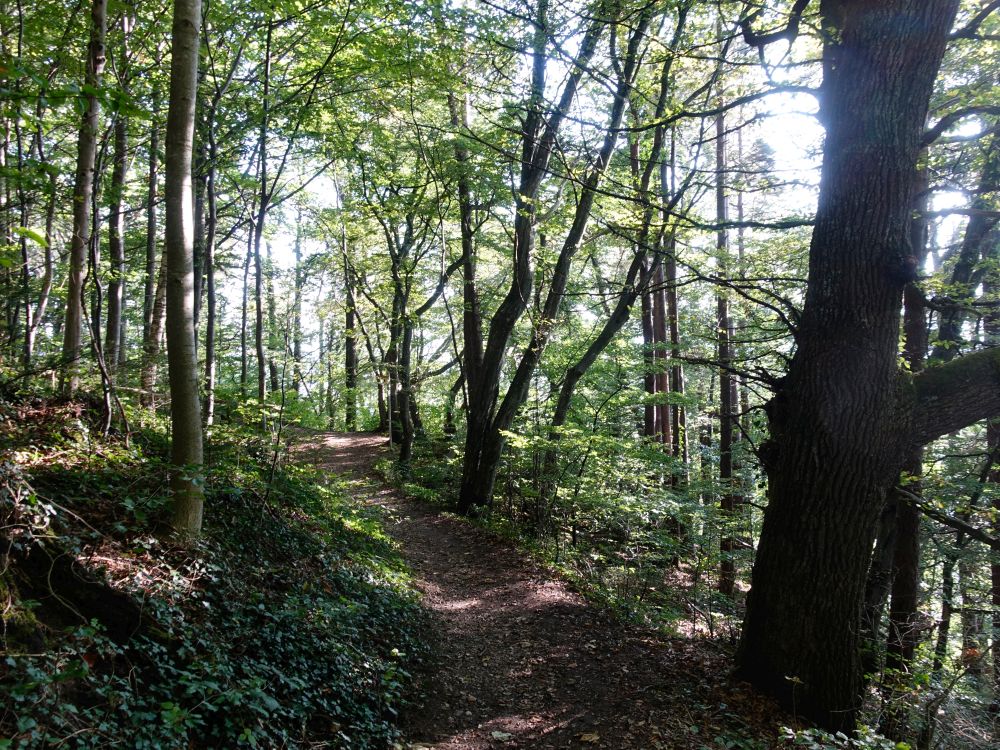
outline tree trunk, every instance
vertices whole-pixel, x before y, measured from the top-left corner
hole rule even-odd
[[[818,209],[811,244],[807,293],[797,337],[798,347],[787,376],[768,408],[772,436],[761,452],[769,478],[769,495],[737,661],[740,675],[828,729],[853,731],[863,687],[858,636],[867,567],[879,514],[909,449],[940,434],[940,430],[996,404],[962,404],[951,390],[959,373],[946,367],[920,381],[898,371],[899,312],[903,286],[915,276],[914,260],[907,249],[913,180],[929,100],[958,0],[895,0],[874,4],[830,0],[823,4],[824,24],[829,34],[824,53],[822,119],[827,129]],[[986,363],[972,354],[961,370],[963,377],[993,378],[993,373],[963,374]],[[902,30],[886,36],[887,28]]]
[[[952,616],[954,611],[954,569],[955,565],[953,557],[949,554],[945,559],[942,568],[942,582],[941,607],[938,630],[935,646],[932,667],[932,677],[935,681],[939,679],[943,669],[947,655]]]
[[[271,392],[278,392],[282,390],[282,385],[279,379],[279,372],[278,363],[275,354],[279,349],[275,290],[274,289],[274,267],[271,247],[270,243],[265,243],[266,252],[264,270],[266,282],[266,306],[267,317],[266,326],[268,361],[268,367]]]
[[[659,431],[658,419],[659,413],[655,401],[657,383],[656,372],[657,360],[655,352],[656,343],[653,322],[653,305],[652,294],[648,287],[643,290],[641,301],[641,327],[643,339],[643,386],[646,398],[643,413],[643,435],[649,439],[654,439]]]
[[[542,318],[520,360],[513,381],[501,403],[499,399],[500,377],[510,338],[530,299],[533,279],[531,264],[538,190],[547,171],[556,138],[608,21],[605,13],[596,13],[581,40],[576,64],[565,79],[557,104],[547,117],[544,110],[547,51],[548,1],[538,2],[536,31],[533,39],[531,86],[521,141],[521,160],[513,232],[513,269],[511,285],[492,318],[485,347],[482,343],[478,301],[470,298],[476,294],[471,254],[465,261],[465,366],[468,388],[466,445],[458,507],[462,513],[491,502],[494,483],[505,441],[503,435],[526,396],[531,377],[558,312],[570,262],[579,245],[600,180],[616,140],[635,61],[634,56],[625,67],[629,70],[619,83],[608,130],[600,154],[581,191],[573,223],[557,261]],[[647,7],[636,22],[640,30],[648,22],[651,12]],[[633,32],[629,48],[634,52],[642,31]],[[452,124],[459,125],[457,110],[452,106]],[[465,158],[456,145],[456,155],[463,167]],[[467,200],[461,193],[465,189],[460,182],[460,205]]]
[[[165,176],[167,277],[167,298],[166,324],[171,405],[171,460],[174,467],[171,483],[174,504],[173,527],[181,537],[197,536],[201,531],[203,509],[202,450],[202,428],[200,414],[199,382],[194,323],[194,271],[193,260],[194,226],[191,168],[194,133],[201,17],[201,0],[175,0],[172,36],[170,98],[166,143]]]
[[[719,463],[720,507],[723,529],[720,541],[720,562],[718,588],[721,593],[729,597],[734,596],[736,578],[735,553],[737,547],[735,535],[738,502],[733,478],[733,440],[735,424],[734,381],[731,369],[732,365],[731,328],[727,291],[721,287],[717,290],[716,308],[717,346],[719,367]],[[728,201],[725,182],[727,166],[725,116],[721,114],[716,117],[716,157],[715,162],[716,220],[721,226],[728,222]],[[716,251],[720,278],[725,280],[728,273],[729,261],[729,244],[728,231],[723,227],[717,231]]]
[[[150,134],[148,157],[148,178],[146,212],[146,239],[143,320],[143,345],[145,350],[148,346],[153,316],[154,303],[157,284],[157,210],[158,176],[159,126],[159,90],[154,87],[152,95]]]
[[[255,232],[251,230],[249,234],[247,251],[244,259],[242,289],[241,309],[240,344],[240,384],[241,394],[244,399],[248,396],[248,369],[249,365],[248,328],[249,275],[250,264],[253,257],[253,251]]]
[[[990,567],[991,602],[993,607],[992,624],[992,660],[993,672],[991,714],[1000,714],[1000,556],[994,554]],[[984,318],[984,331],[987,344],[995,346],[1000,344],[1000,317],[995,308],[989,310]],[[987,423],[987,445],[991,456],[995,456],[1000,448],[1000,420],[994,419]],[[995,302],[997,292],[1000,288],[1000,277],[995,268],[988,273],[984,283],[984,298]],[[993,519],[992,529],[994,537],[1000,537],[1000,493],[994,493],[992,501]],[[992,467],[988,474],[988,480],[994,484],[1000,483],[1000,468]]]
[[[255,279],[254,295],[255,301],[255,342],[258,380],[257,394],[259,406],[263,411],[267,390],[267,366],[264,338],[265,334],[264,319],[264,278],[261,257],[261,247],[264,225],[267,214],[269,200],[268,181],[268,134],[270,103],[270,75],[273,23],[268,19],[266,30],[262,77],[262,115],[258,135],[259,180],[258,205],[253,226],[253,256]]]
[[[906,677],[914,657],[919,640],[918,613],[920,572],[920,511],[915,505],[896,497],[889,501],[896,504],[889,616],[889,628],[886,646],[886,681],[888,688],[888,705],[882,717],[881,732],[891,738],[902,741],[905,728],[905,694],[909,681]],[[904,288],[904,355],[911,374],[923,371],[929,341],[926,307],[922,291],[912,282]],[[924,215],[928,207],[926,168],[918,172],[914,192],[916,196],[915,217],[910,224],[910,244],[918,267],[922,267],[927,256],[928,222]],[[923,447],[913,447],[905,458],[901,483],[912,493],[919,495],[923,464]]]
[[[210,426],[214,423],[216,379],[216,340],[217,306],[215,270],[215,250],[218,214],[216,189],[217,161],[218,156],[215,135],[215,107],[208,114],[209,121],[207,125],[208,137],[208,147],[206,189],[205,267],[206,271],[206,324],[205,347],[205,416],[205,423]]]
[[[292,344],[293,376],[292,389],[298,396],[302,383],[302,374],[301,367],[303,334],[302,329],[302,298],[305,274],[302,264],[302,212],[300,207],[296,214],[296,231],[294,249],[294,290],[292,318]]]
[[[54,169],[49,175],[45,228],[44,268],[42,284],[38,297],[35,310],[27,333],[26,348],[26,355],[29,363],[33,354],[39,328],[44,320],[50,298],[54,274],[54,259],[52,246],[54,239],[54,229],[57,195],[57,174]],[[46,164],[44,157],[40,154],[39,159]]]
[[[62,390],[71,396],[78,388],[80,377],[80,359],[82,355],[83,303],[83,286],[90,240],[90,230],[100,106],[97,94],[105,64],[106,0],[93,0],[91,12],[90,37],[84,82],[88,92],[85,99],[86,105],[79,132],[76,170],[73,192],[73,226],[70,250],[66,312],[63,334],[63,365]]]
[[[357,410],[357,386],[358,366],[356,320],[356,305],[353,280],[350,274],[345,234],[342,238],[343,245],[342,250],[344,270],[346,301],[345,309],[345,429],[349,432],[353,432],[356,428]]]
[[[149,329],[144,342],[143,362],[140,380],[141,394],[140,398],[143,405],[151,409],[155,409],[155,391],[157,383],[158,369],[166,307],[166,295],[168,260],[166,249],[164,249],[160,264],[159,271],[154,293]]]
[[[107,315],[104,357],[109,373],[115,374],[119,358],[119,349],[122,331],[125,273],[125,213],[123,209],[123,202],[128,154],[128,119],[120,112],[115,116],[114,131],[114,147],[111,186],[111,205],[108,223],[108,239],[111,269],[107,290]],[[128,21],[123,19],[123,24],[127,26]]]

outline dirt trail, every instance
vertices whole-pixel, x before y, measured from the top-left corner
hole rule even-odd
[[[654,749],[731,747],[715,739],[757,736],[777,720],[765,704],[724,678],[729,665],[716,648],[688,639],[668,639],[617,622],[510,545],[461,520],[448,517],[389,488],[372,475],[372,466],[386,451],[386,437],[368,434],[319,434],[300,441],[297,451],[301,459],[329,471],[367,479],[354,490],[359,499],[385,508],[387,530],[398,542],[435,621],[435,667],[426,678],[424,704],[413,710],[407,724],[411,747],[441,750],[478,750],[488,748],[631,748]]]

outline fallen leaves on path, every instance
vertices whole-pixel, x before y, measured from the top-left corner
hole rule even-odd
[[[356,498],[386,508],[387,531],[398,541],[433,617],[436,663],[423,678],[423,702],[406,717],[411,740],[407,750],[485,750],[489,748],[577,748],[697,750],[727,747],[724,741],[773,735],[781,718],[770,703],[726,679],[731,666],[722,647],[700,639],[668,638],[621,623],[588,602],[513,546],[462,520],[444,515],[387,487],[372,475],[372,466],[386,450],[385,436],[358,433],[316,435],[302,441],[296,451],[312,464],[336,473],[368,478],[352,487]]]

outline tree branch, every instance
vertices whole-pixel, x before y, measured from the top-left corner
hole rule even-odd
[[[981,105],[962,108],[945,114],[938,122],[924,133],[922,145],[929,145],[938,139],[950,128],[958,122],[966,117],[985,114],[992,115],[1000,115],[1000,106],[988,105]]]
[[[930,506],[924,498],[897,485],[894,490],[900,497],[929,517],[943,524],[959,531],[971,538],[981,542],[995,550],[1000,551],[1000,540],[988,534],[984,531],[962,520]]]
[[[755,33],[752,28],[752,24],[760,14],[760,10],[745,17],[738,22],[745,42],[749,46],[757,48],[759,52],[763,53],[763,47],[776,41],[785,40],[791,43],[797,37],[802,15],[811,0],[796,0],[790,13],[788,22],[784,28],[764,33]]]
[[[1000,7],[1000,0],[992,0],[971,18],[968,24],[950,35],[948,39],[973,39],[978,38],[978,31],[983,22],[996,10]]]
[[[987,418],[1000,415],[1000,347],[985,349],[941,365],[929,367],[913,377],[913,440],[915,445],[923,445],[940,436]]]

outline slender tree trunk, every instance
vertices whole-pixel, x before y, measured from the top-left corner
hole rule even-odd
[[[201,24],[201,0],[175,0],[172,30],[170,99],[166,143],[165,170],[167,281],[167,326],[168,364],[171,400],[171,460],[175,468],[171,480],[174,503],[173,527],[180,536],[197,536],[201,530],[203,509],[202,452],[202,427],[200,413],[199,382],[194,323],[194,268],[193,263],[194,223],[191,173],[199,54],[199,32]]]
[[[275,354],[279,349],[276,303],[274,284],[274,266],[270,242],[265,244],[266,253],[264,269],[266,298],[266,348],[269,356],[267,358],[271,392],[277,392],[283,389],[280,382],[278,364]]]
[[[994,554],[990,567],[991,601],[993,606],[992,625],[992,660],[993,672],[991,713],[995,715],[1000,713],[1000,556]],[[989,310],[984,318],[984,331],[987,344],[997,346],[1000,342],[1000,315],[995,308]],[[990,455],[995,456],[1000,448],[1000,419],[991,419],[987,425],[987,444]],[[1000,275],[994,267],[984,281],[984,299],[995,301],[1000,290]],[[1000,493],[994,493],[992,501],[993,519],[992,529],[994,537],[1000,537]],[[989,480],[993,485],[1000,484],[1000,468],[992,467],[988,475]]]
[[[673,442],[672,454],[680,466],[680,470],[675,470],[674,476],[678,483],[686,484],[688,480],[687,469],[689,459],[686,417],[686,412],[682,398],[685,392],[685,384],[681,355],[677,284],[676,256],[673,237],[665,263],[665,274],[667,309],[670,343],[671,368],[670,389],[679,398],[671,407],[672,431]]]
[[[667,365],[667,308],[665,294],[665,280],[662,257],[658,255],[654,260],[655,268],[653,279],[652,300],[652,323],[654,342],[654,353],[656,388],[658,396],[656,424],[657,439],[668,448],[672,445],[670,407],[667,398],[669,391],[669,369]]]
[[[256,313],[255,320],[255,343],[257,359],[258,383],[258,401],[262,409],[266,399],[267,387],[267,365],[264,338],[265,334],[264,307],[264,278],[261,257],[261,246],[265,221],[269,203],[268,178],[268,134],[270,103],[270,74],[273,25],[269,19],[266,30],[262,78],[263,83],[262,100],[262,115],[258,136],[259,182],[258,206],[253,228],[253,257],[255,276],[255,287],[254,292]]]
[[[23,232],[19,238],[22,305],[24,309],[24,337],[22,355],[22,366],[25,374],[30,373],[34,329],[33,312],[31,296],[31,274],[28,238]],[[16,146],[17,171],[22,175],[25,167],[25,153],[23,133],[21,126],[20,102],[15,103],[15,121],[14,125]],[[20,227],[29,227],[29,201],[23,180],[18,180],[17,193]],[[18,13],[18,45],[17,58],[21,59],[23,34],[23,13]],[[21,89],[19,80],[16,85],[16,90]]]
[[[263,270],[260,249],[263,219],[264,217],[258,214],[258,222],[254,230],[254,250],[253,254],[254,270],[254,285],[255,317],[254,336],[257,366],[257,396],[259,404],[263,408],[267,393],[267,361],[265,349],[265,328],[264,287]]]
[[[328,419],[328,423],[332,428],[336,423],[336,406],[333,372],[333,362],[334,346],[336,338],[336,331],[335,322],[331,319],[328,336],[327,359],[327,386],[325,410]]]
[[[345,429],[349,432],[356,430],[358,360],[357,349],[356,316],[357,315],[353,280],[350,273],[345,234],[342,238],[342,249],[346,299],[345,310]]]
[[[152,323],[155,295],[157,284],[157,234],[158,228],[157,211],[158,189],[159,113],[159,90],[154,87],[152,94],[151,121],[150,127],[147,198],[146,209],[146,239],[143,317],[143,335],[144,349],[148,348],[148,344]]]
[[[162,342],[166,307],[166,295],[168,264],[168,258],[166,250],[164,249],[159,268],[151,314],[149,331],[144,342],[144,354],[143,365],[140,379],[141,397],[143,405],[155,410],[155,391],[157,383],[159,362]]]
[[[245,399],[248,393],[248,363],[249,357],[248,334],[249,271],[253,253],[255,231],[249,233],[247,252],[244,260],[241,307],[240,348],[241,355],[240,364],[240,381],[241,395]]]
[[[304,270],[302,264],[302,212],[300,207],[296,215],[296,234],[294,248],[294,279],[292,323],[293,390],[298,396],[302,382],[302,373],[301,369],[303,336],[302,327],[302,298],[304,282]]]
[[[108,238],[111,269],[107,290],[107,318],[104,351],[105,361],[110,374],[116,374],[122,329],[125,273],[125,215],[123,203],[128,153],[128,120],[120,111],[116,116],[114,126],[114,148],[111,187],[111,206],[108,224]],[[128,26],[127,14],[123,19],[123,25]]]
[[[205,423],[210,426],[214,423],[216,379],[216,341],[217,307],[215,269],[215,250],[218,214],[216,188],[217,162],[218,156],[215,135],[215,111],[214,106],[208,116],[208,146],[206,192],[207,207],[206,214],[205,262],[206,276],[206,308],[205,365]]]
[[[41,288],[38,295],[37,304],[28,333],[26,344],[26,353],[29,363],[33,354],[39,328],[44,320],[50,297],[54,275],[54,258],[53,253],[54,229],[57,195],[57,177],[56,172],[52,171],[49,176],[45,228],[44,268]]]
[[[735,405],[733,400],[734,388],[732,365],[731,328],[728,293],[721,286],[717,292],[716,328],[719,369],[719,463],[720,507],[724,527],[720,541],[720,566],[718,588],[721,593],[730,597],[734,596],[736,576],[735,555],[736,547],[735,530],[738,503],[735,491],[733,471],[733,446]],[[716,162],[715,166],[716,220],[721,226],[728,222],[728,201],[726,187],[727,166],[725,118],[721,113],[716,119]],[[726,280],[729,264],[729,241],[727,229],[721,227],[717,233],[716,250],[720,279]]]
[[[62,379],[62,390],[71,395],[78,389],[80,380],[80,359],[82,355],[83,303],[83,286],[90,240],[90,228],[100,108],[97,92],[105,65],[106,0],[93,0],[91,12],[90,37],[84,82],[88,92],[85,99],[86,105],[79,132],[76,171],[73,193],[73,227],[70,251],[66,312],[62,353],[65,368]]]
[[[643,435],[649,439],[654,439],[659,431],[658,419],[659,413],[655,401],[657,383],[656,372],[657,361],[655,351],[656,343],[653,322],[653,308],[652,293],[647,287],[642,295],[641,304],[641,325],[643,340],[643,362],[644,366],[643,385],[646,396],[646,403],[644,407]]]

